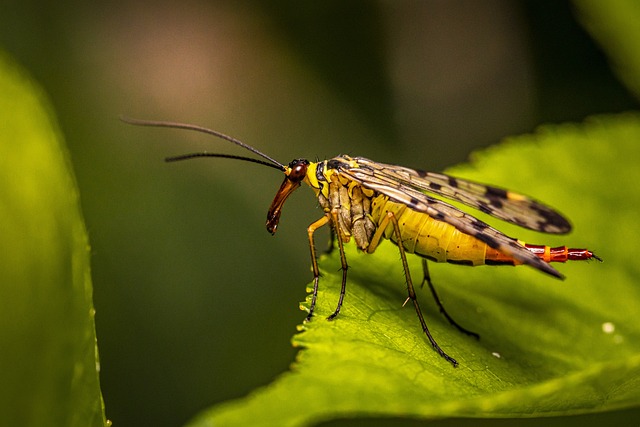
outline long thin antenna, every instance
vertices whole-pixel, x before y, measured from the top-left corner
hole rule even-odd
[[[266,162],[262,160],[241,156],[225,154],[202,152],[194,152],[196,153],[191,153],[173,156],[165,158],[165,162],[172,162],[186,160],[194,158],[203,157],[207,157],[226,158],[251,162],[263,165],[277,169],[281,169],[280,167],[269,162]]]
[[[156,127],[162,127],[191,130],[211,135],[235,144],[244,148],[262,157],[272,163],[272,166],[283,171],[287,169],[284,165],[253,147],[237,139],[217,131],[196,125],[184,123],[163,121],[146,120],[134,119],[122,116],[120,118],[123,122],[134,125]],[[232,157],[224,155],[214,155],[206,153],[201,153],[201,155],[188,155],[187,158],[196,157]],[[175,160],[179,160],[177,157]]]

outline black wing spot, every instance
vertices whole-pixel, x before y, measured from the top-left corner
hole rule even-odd
[[[497,240],[496,240],[492,237],[486,234],[481,234],[474,236],[474,237],[486,244],[490,247],[494,249],[497,249],[500,245]]]
[[[421,203],[420,200],[414,197],[411,197],[409,201],[409,207],[415,210],[420,204]]]
[[[478,206],[478,210],[479,210],[484,213],[489,214],[493,214],[494,210],[494,209],[489,206],[484,202],[479,202]]]
[[[490,198],[494,198],[507,199],[508,197],[508,191],[497,187],[487,186],[486,189],[485,195],[489,197]]]
[[[429,185],[429,187],[433,190],[437,191],[441,190],[442,187],[443,186],[439,184],[434,182],[430,182]]]
[[[504,199],[502,199],[494,197],[488,195],[490,205],[495,208],[500,209],[502,208],[504,204],[502,200]]]
[[[448,176],[448,182],[451,187],[458,188],[459,186],[457,179],[454,177]]]
[[[432,216],[432,218],[436,220],[443,221],[445,219],[445,215],[443,213],[439,212],[438,213]]]
[[[539,229],[545,231],[550,227],[553,228],[557,228],[564,232],[570,231],[572,227],[568,220],[558,213],[547,208],[541,205],[536,203],[532,203],[530,207],[538,213],[545,221],[538,221]]]
[[[503,201],[508,199],[508,191],[497,187],[487,186],[485,191],[485,195],[489,201],[489,205],[493,206],[494,208],[501,209],[505,203]]]
[[[472,227],[476,230],[481,232],[489,228],[489,225],[479,220],[475,220],[471,222]]]

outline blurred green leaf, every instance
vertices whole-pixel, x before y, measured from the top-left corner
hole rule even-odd
[[[2,309],[0,316],[0,359],[1,373],[0,426],[102,426],[106,424],[98,377],[98,365],[90,275],[88,238],[80,212],[76,185],[67,154],[45,95],[16,64],[0,51],[0,183],[0,223],[2,228],[0,268],[1,277],[0,294]]]
[[[604,49],[613,62],[613,68],[622,80],[636,96],[640,99],[640,24],[640,3],[634,0],[615,0],[604,2],[596,0],[573,0],[579,11],[579,16],[584,25]]]
[[[406,416],[426,419],[444,417],[525,417],[578,414],[638,406],[640,399],[640,291],[636,285],[640,272],[631,244],[640,231],[637,218],[640,173],[636,163],[640,155],[640,115],[627,115],[594,117],[585,123],[542,127],[536,134],[517,137],[474,155],[472,163],[449,170],[455,175],[500,185],[535,196],[564,212],[573,221],[574,233],[569,236],[547,236],[495,224],[513,235],[534,243],[561,244],[592,249],[606,261],[574,263],[558,266],[568,279],[562,283],[527,267],[468,267],[432,264],[431,273],[449,311],[460,322],[481,334],[479,342],[458,332],[441,317],[425,290],[419,295],[433,334],[444,350],[460,361],[456,369],[437,355],[424,338],[412,307],[401,307],[405,297],[403,276],[396,247],[386,242],[372,255],[358,253],[348,244],[349,276],[346,299],[340,316],[332,323],[322,319],[334,310],[340,287],[339,259],[337,253],[323,258],[317,315],[292,341],[302,349],[292,370],[248,397],[212,408],[193,421],[190,426],[221,425],[300,425],[341,417],[372,416]],[[414,279],[420,277],[419,259],[413,255],[410,261]]]

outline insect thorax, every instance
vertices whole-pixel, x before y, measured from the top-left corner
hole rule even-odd
[[[319,202],[325,213],[331,214],[335,231],[346,244],[353,237],[358,247],[363,250],[367,249],[377,226],[371,215],[372,201],[377,197],[384,197],[371,190],[364,188],[356,182],[340,174],[335,165],[336,161],[343,163],[348,159],[346,156],[311,164],[305,182],[310,185],[315,192]],[[335,212],[335,218],[332,213]]]

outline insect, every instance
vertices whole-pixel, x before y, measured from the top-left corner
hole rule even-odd
[[[572,229],[568,220],[551,208],[529,197],[504,189],[440,174],[380,163],[365,158],[343,155],[315,163],[304,159],[296,159],[285,165],[243,142],[213,130],[190,124],[122,118],[127,124],[184,129],[209,134],[237,145],[259,156],[264,160],[235,155],[201,152],[169,157],[166,161],[177,161],[201,157],[226,158],[256,163],[280,170],[286,175],[267,213],[266,228],[272,235],[276,232],[284,203],[290,194],[304,183],[313,190],[325,213],[307,228],[313,274],[313,290],[307,321],[314,315],[320,277],[314,233],[323,226],[330,226],[339,250],[342,269],[341,289],[336,309],[327,319],[332,321],[339,313],[345,296],[348,266],[343,246],[353,238],[359,249],[371,255],[383,239],[391,240],[398,248],[406,279],[408,299],[414,307],[423,331],[436,352],[455,367],[459,363],[441,349],[429,331],[417,299],[406,256],[409,252],[422,257],[423,273],[422,285],[427,284],[441,312],[452,325],[464,333],[479,338],[477,334],[462,327],[446,312],[435,290],[428,271],[427,260],[467,265],[513,265],[526,264],[559,279],[565,278],[549,263],[577,260],[601,259],[589,250],[528,244],[507,236],[486,223],[438,198],[444,198],[459,202],[500,219],[528,229],[555,234],[567,233]]]

